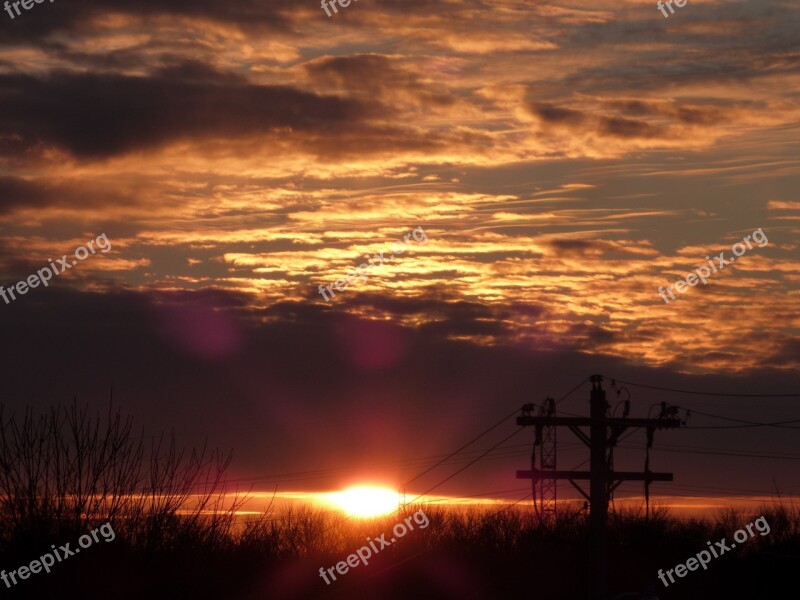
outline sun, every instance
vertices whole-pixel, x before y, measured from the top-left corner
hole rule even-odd
[[[327,496],[329,501],[343,510],[350,516],[369,517],[379,516],[391,513],[399,507],[402,499],[399,493],[389,488],[373,486],[357,486],[338,492],[331,493]]]

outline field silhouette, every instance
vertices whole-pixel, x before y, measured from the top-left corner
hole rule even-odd
[[[132,420],[110,411],[102,417],[74,404],[41,414],[8,415],[0,408],[0,566],[8,572],[30,563],[56,545],[72,542],[109,519],[117,535],[112,542],[97,544],[46,573],[35,574],[8,589],[1,587],[8,597],[43,598],[58,594],[70,598],[219,598],[248,600],[258,598],[336,598],[510,599],[535,597],[556,600],[578,600],[587,596],[590,545],[587,512],[577,509],[561,511],[556,522],[541,524],[528,506],[514,505],[499,509],[414,504],[381,518],[349,519],[309,507],[267,511],[259,515],[240,514],[248,494],[231,492],[224,479],[231,457],[205,448],[182,450],[168,437],[151,439],[134,432]],[[792,568],[800,557],[800,512],[780,502],[751,515],[724,510],[714,519],[679,519],[659,507],[647,518],[639,510],[612,510],[609,526],[609,598],[712,599],[778,599],[797,589]],[[763,514],[772,529],[768,535],[757,536],[666,588],[657,580],[657,571],[674,567],[706,548],[706,542],[732,538],[733,532]],[[318,571],[332,566],[422,508],[430,522],[425,529],[418,528],[327,586]]]

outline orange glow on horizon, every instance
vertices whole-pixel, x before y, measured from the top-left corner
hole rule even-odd
[[[326,500],[346,512],[349,516],[368,517],[380,516],[391,513],[401,505],[402,497],[398,492],[389,488],[376,486],[357,486],[348,488],[339,492],[333,492],[326,495]]]

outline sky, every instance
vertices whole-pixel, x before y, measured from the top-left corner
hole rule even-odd
[[[0,19],[0,281],[7,289],[101,235],[109,244],[42,285],[0,305],[0,400],[14,411],[73,400],[102,408],[110,401],[136,417],[150,435],[172,430],[182,443],[208,442],[234,452],[231,475],[268,489],[331,489],[366,478],[396,486],[523,404],[561,396],[595,373],[603,374],[611,397],[610,379],[710,392],[773,394],[800,392],[800,160],[800,6],[789,0],[738,1],[694,0],[665,18],[653,2],[626,0],[491,1],[357,0],[329,17],[316,1],[55,1]],[[789,428],[757,428],[658,432],[655,467],[676,472],[675,493],[796,491],[797,432]],[[758,422],[800,419],[797,399],[686,396],[629,386],[633,416],[643,416],[657,402]],[[440,491],[463,495],[515,488],[514,470],[529,468],[531,431],[513,438],[517,448],[450,481]],[[666,304],[659,292],[745,239],[762,241]],[[589,389],[584,385],[558,408],[586,415]],[[631,468],[642,468],[643,432],[628,451]],[[563,466],[568,469],[582,461],[583,449],[564,445]],[[735,423],[694,414],[689,424],[715,426]],[[432,485],[449,474],[446,468],[416,485]],[[514,431],[513,419],[495,433],[500,439]],[[342,282],[361,263],[361,275]]]

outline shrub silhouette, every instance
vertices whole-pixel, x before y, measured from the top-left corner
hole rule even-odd
[[[48,552],[52,544],[71,542],[106,521],[112,521],[116,539],[27,580],[9,591],[23,598],[45,598],[56,594],[84,598],[108,598],[112,589],[114,600],[223,598],[233,600],[342,598],[512,600],[535,596],[548,600],[573,600],[586,596],[590,544],[586,511],[566,504],[554,523],[539,524],[529,507],[482,508],[418,504],[375,519],[350,519],[316,508],[303,506],[277,511],[270,506],[260,515],[239,514],[250,496],[230,486],[224,477],[232,457],[207,448],[179,449],[173,435],[150,438],[133,430],[133,421],[110,409],[102,417],[75,403],[38,414],[29,409],[20,415],[9,415],[0,404],[0,559],[5,570],[15,569]],[[656,580],[657,569],[670,569],[706,548],[706,542],[732,537],[734,531],[753,520],[731,510],[721,512],[717,519],[678,519],[662,508],[655,508],[647,519],[640,510],[612,510],[609,521],[609,586],[619,598],[640,598],[648,584],[661,600],[706,600],[710,598],[772,600],[794,585],[793,569],[800,554],[800,510],[786,506],[779,497],[776,505],[764,506],[757,515],[764,515],[773,530],[765,537],[758,536],[665,590]],[[328,586],[319,578],[318,570],[338,563],[421,508],[431,522],[426,529],[416,529]]]

